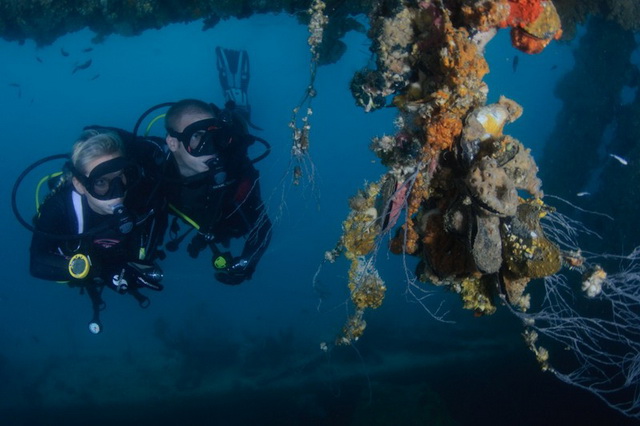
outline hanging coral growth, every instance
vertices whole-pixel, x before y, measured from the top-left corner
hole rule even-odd
[[[293,143],[291,151],[293,166],[292,172],[294,185],[299,185],[301,180],[305,175],[313,184],[314,168],[309,156],[309,140],[311,127],[310,118],[313,113],[311,102],[316,95],[314,84],[319,58],[319,47],[322,42],[324,29],[328,23],[328,17],[324,13],[326,6],[322,0],[314,0],[308,11],[310,18],[308,26],[309,33],[308,44],[311,55],[310,68],[310,81],[299,104],[294,109],[289,126],[292,130],[292,137]]]
[[[358,197],[366,202],[352,203],[352,211],[345,223],[341,247],[351,260],[370,254],[381,236],[391,231],[404,210],[403,221],[390,242],[394,253],[414,255],[420,259],[416,276],[422,281],[447,286],[460,294],[465,307],[479,314],[494,313],[496,295],[504,292],[511,303],[523,309],[527,307],[526,285],[533,278],[554,274],[561,266],[561,251],[545,237],[538,220],[549,208],[543,203],[536,165],[529,151],[517,140],[503,133],[504,126],[520,117],[522,109],[516,102],[502,97],[498,103],[486,105],[487,88],[482,78],[489,70],[483,55],[484,46],[501,26],[523,27],[537,20],[549,6],[536,2],[469,2],[460,10],[450,10],[440,1],[421,1],[381,5],[372,18],[371,34],[377,59],[377,69],[357,72],[350,86],[357,103],[370,110],[384,106],[387,96],[394,94],[393,103],[399,110],[396,134],[373,139],[372,148],[389,170],[378,183],[372,185]],[[349,287],[362,279],[352,265]],[[354,333],[349,331],[338,341],[344,344]],[[356,304],[358,318],[362,318],[361,307]],[[357,226],[366,217],[368,226]],[[373,211],[375,215],[365,216],[365,211]],[[371,191],[380,187],[387,191]]]
[[[537,53],[561,35],[560,20],[551,0],[472,0],[464,1],[426,0],[422,1],[384,1],[371,16],[372,48],[377,56],[377,68],[357,72],[350,87],[356,102],[368,111],[383,107],[391,95],[398,110],[395,134],[374,138],[371,147],[389,171],[354,197],[339,245],[325,257],[332,262],[341,253],[351,260],[348,285],[354,310],[335,343],[348,344],[361,337],[366,326],[365,309],[380,307],[386,288],[375,268],[376,255],[384,236],[396,230],[389,247],[393,253],[418,257],[416,279],[409,277],[409,288],[426,288],[426,283],[444,286],[460,295],[462,306],[478,316],[495,313],[500,302],[523,321],[525,341],[543,370],[572,385],[588,389],[611,406],[629,416],[640,417],[638,336],[640,320],[637,314],[640,249],[625,257],[632,265],[618,274],[610,275],[599,265],[589,263],[576,242],[576,234],[588,231],[544,202],[537,166],[529,150],[521,142],[504,133],[505,126],[519,118],[524,111],[515,101],[502,97],[497,103],[486,104],[487,87],[482,80],[488,69],[482,51],[499,28],[510,27],[513,46],[525,52]],[[569,348],[576,364],[567,374],[555,368],[547,345]],[[576,298],[596,303],[612,315],[589,317],[581,315]],[[581,284],[573,291],[560,272],[563,267],[581,273]],[[544,296],[534,301],[528,286],[537,285]]]
[[[460,294],[464,306],[479,315],[494,313],[499,295],[521,310],[526,310],[530,302],[526,290],[530,280],[555,274],[562,267],[563,253],[545,234],[539,220],[553,209],[545,204],[535,161],[523,144],[503,132],[505,126],[519,118],[523,111],[516,102],[503,97],[495,104],[486,104],[487,87],[482,79],[489,70],[483,55],[484,47],[499,28],[506,26],[548,42],[559,34],[559,22],[551,1],[468,1],[464,6],[448,9],[443,1],[414,2],[385,2],[372,16],[371,36],[377,59],[377,70],[361,70],[353,78],[351,88],[355,99],[366,111],[382,107],[390,94],[399,112],[396,135],[374,138],[371,147],[389,170],[378,183],[371,184],[352,200],[352,210],[344,225],[344,233],[336,253],[343,252],[352,262],[349,286],[352,294],[373,276],[378,277],[371,262],[382,235],[392,232],[395,222],[401,222],[390,242],[393,253],[418,256],[417,278],[421,281],[445,286]],[[337,342],[346,344],[364,331],[363,308],[378,306],[379,302],[364,305],[352,297],[356,310]],[[528,52],[539,50],[527,47]]]

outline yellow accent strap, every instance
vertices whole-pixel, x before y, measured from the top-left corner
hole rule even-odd
[[[178,209],[173,205],[169,203],[169,208],[176,213],[177,217],[178,216],[195,228],[195,229],[199,231],[200,227],[199,225],[185,214]]]
[[[35,199],[36,211],[40,212],[39,211],[40,205],[39,195],[41,186],[46,182],[51,179],[59,176],[63,174],[63,172],[56,172],[49,175],[43,177],[38,183],[36,189],[35,195]]]
[[[160,119],[164,118],[167,115],[165,114],[161,114],[154,118],[148,125],[145,132],[145,136],[147,136],[149,133],[153,125]]]

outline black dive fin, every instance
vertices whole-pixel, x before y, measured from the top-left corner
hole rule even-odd
[[[216,62],[221,86],[224,92],[225,100],[225,104],[232,101],[237,109],[245,109],[248,113],[250,110],[247,93],[250,76],[249,58],[246,50],[239,50],[225,49],[218,46],[216,49]]]

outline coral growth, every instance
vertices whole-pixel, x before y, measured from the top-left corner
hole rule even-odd
[[[476,315],[488,315],[492,314],[496,311],[496,307],[493,301],[495,291],[490,281],[485,278],[466,278],[462,280],[458,287],[454,289],[461,294],[464,308],[474,311]]]
[[[353,260],[349,273],[349,287],[352,301],[356,308],[354,314],[350,316],[345,325],[341,336],[337,338],[336,344],[347,344],[359,339],[367,325],[363,318],[364,311],[368,308],[375,309],[381,306],[387,288],[376,270],[372,267],[372,263],[362,256]]]
[[[373,250],[379,229],[378,212],[375,206],[377,196],[381,187],[377,184],[370,184],[365,191],[361,191],[350,199],[351,212],[349,216],[343,224],[343,235],[341,242],[345,249],[345,255],[352,260],[358,257],[367,255]]]
[[[469,170],[465,182],[470,194],[480,209],[489,214],[494,214],[501,217],[513,216],[516,212],[518,201],[515,185],[502,168],[499,167],[495,159],[488,157],[483,157],[477,161]]]
[[[414,33],[412,29],[412,13],[409,8],[402,8],[392,17],[373,17],[371,25],[370,35],[376,34],[381,36],[371,37],[378,53],[377,60],[378,70],[362,70],[356,73],[351,84],[351,89],[357,103],[367,111],[383,107],[385,103],[385,97],[404,87],[408,79],[412,66],[410,54],[410,49],[414,41]]]
[[[544,234],[539,222],[546,208],[540,200],[543,196],[535,162],[529,151],[519,141],[503,133],[504,127],[520,117],[522,109],[517,103],[503,97],[496,104],[486,105],[487,88],[482,79],[489,70],[482,51],[498,27],[510,26],[513,32],[538,40],[536,47],[519,40],[517,47],[529,52],[538,51],[561,33],[558,15],[550,1],[532,0],[466,1],[464,6],[448,6],[448,2],[422,1],[417,4],[398,3],[392,8],[384,2],[373,14],[370,34],[374,40],[372,48],[377,58],[377,69],[358,71],[350,86],[356,102],[369,111],[383,106],[388,96],[394,94],[393,104],[399,111],[396,135],[374,138],[371,147],[389,170],[378,185],[393,183],[394,197],[367,190],[362,193],[345,223],[342,241],[349,259],[374,254],[380,237],[394,226],[385,226],[388,211],[394,211],[392,224],[399,218],[398,209],[407,211],[391,242],[391,252],[420,257],[417,274],[420,280],[447,286],[460,294],[465,307],[481,315],[495,312],[494,298],[501,293],[512,304],[524,310],[528,307],[527,283],[532,279],[556,273],[562,263],[562,253]],[[351,276],[349,289],[360,320],[365,299],[359,292],[354,300],[355,284]],[[377,204],[396,208],[389,210],[372,209],[372,196],[383,200]],[[376,226],[367,211],[375,212],[383,223]],[[532,198],[520,199],[518,190],[527,191]],[[347,327],[346,339],[354,327]]]
[[[602,286],[605,281],[607,277],[607,273],[599,265],[595,265],[583,274],[582,287],[582,291],[590,298],[594,298],[602,292]]]
[[[342,331],[342,335],[336,339],[336,344],[342,345],[346,345],[358,340],[363,334],[366,327],[366,322],[363,318],[364,309],[358,309],[349,318]]]
[[[518,278],[542,278],[554,274],[559,271],[562,265],[561,253],[558,247],[546,238],[539,221],[546,208],[539,200],[528,200],[519,204],[517,214],[502,224],[502,238],[505,244],[504,260],[506,268],[510,273]]]
[[[561,37],[562,33],[560,17],[552,1],[542,0],[500,0],[494,1],[478,0],[462,6],[461,13],[465,21],[481,34],[485,34],[497,27],[510,27],[513,46],[527,53],[539,53],[553,40]]]
[[[509,26],[512,28],[511,33],[512,44],[517,48],[524,52],[532,54],[539,53],[554,39],[559,39],[562,34],[560,18],[552,1],[538,0],[509,0],[510,13],[506,20],[500,23],[501,26]]]
[[[368,270],[367,264],[363,259],[359,259],[358,262],[354,262],[349,273],[350,280],[349,283],[349,288],[351,292],[351,298],[357,309],[374,308],[381,306],[385,294],[386,288],[377,271],[373,270]]]

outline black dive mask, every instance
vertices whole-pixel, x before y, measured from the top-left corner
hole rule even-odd
[[[171,129],[167,130],[169,135],[179,140],[183,145],[188,153],[196,157],[215,154],[217,150],[216,142],[221,136],[221,132],[222,128],[219,120],[215,118],[208,118],[193,123],[186,127],[181,134]]]
[[[124,197],[127,190],[139,181],[141,173],[139,167],[122,156],[111,159],[100,164],[94,168],[88,177],[81,173],[72,166],[70,167],[75,177],[79,180],[89,193],[90,195],[99,200],[110,200]]]

